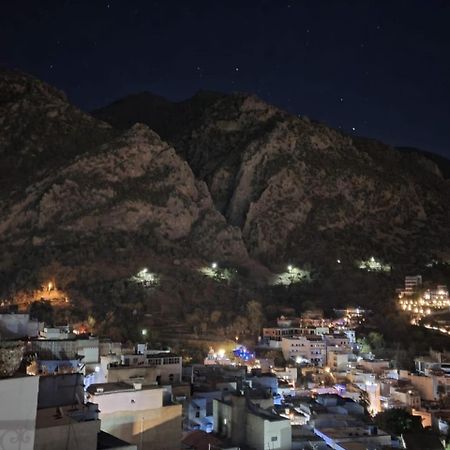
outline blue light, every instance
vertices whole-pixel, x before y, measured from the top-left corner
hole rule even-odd
[[[233,350],[233,355],[234,353],[235,357],[239,358],[245,361],[250,361],[248,360],[254,359],[255,355],[251,352],[246,349],[246,347],[242,346],[240,346]]]

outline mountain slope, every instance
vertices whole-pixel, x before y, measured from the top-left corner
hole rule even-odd
[[[421,157],[425,160],[431,160],[438,168],[442,175],[446,180],[450,179],[450,160],[440,155],[415,148],[407,147],[398,147],[399,151],[409,154],[413,154],[413,157]]]
[[[92,316],[97,323],[96,331],[136,340],[137,325],[170,330],[172,325],[197,333],[200,322],[203,331],[228,336],[244,335],[262,324],[252,323],[250,299],[267,305],[264,311],[273,318],[286,306],[299,310],[309,304],[327,307],[361,302],[361,292],[367,282],[396,282],[385,274],[366,274],[357,269],[356,260],[376,256],[400,270],[418,270],[433,257],[449,261],[450,187],[435,164],[415,154],[405,154],[376,141],[351,137],[305,118],[294,117],[248,94],[227,95],[203,92],[192,99],[174,104],[151,95],[131,96],[97,112],[110,125],[71,106],[62,93],[40,81],[18,72],[0,72],[0,253],[0,299],[22,297],[29,301],[40,286],[52,279],[69,297],[70,319]],[[292,281],[293,274],[285,269],[287,264],[295,265],[295,273],[312,272],[312,283],[307,276]],[[381,310],[387,299],[376,294]],[[271,285],[275,280],[284,280],[284,285]],[[366,292],[365,301],[372,303],[373,298]],[[386,283],[386,292],[392,293],[392,287]]]
[[[197,116],[181,128],[177,125],[185,112],[176,104],[172,104],[172,122],[164,122],[164,136],[188,162],[196,176],[207,183],[215,204],[231,224],[240,227],[249,253],[268,264],[290,260],[302,262],[330,263],[337,258],[351,260],[376,255],[388,261],[400,263],[425,261],[433,256],[449,259],[450,242],[446,230],[450,223],[450,186],[432,161],[402,153],[379,142],[348,136],[305,118],[294,117],[267,104],[255,97],[242,94],[211,98],[203,110],[197,110]],[[117,125],[123,122],[117,103],[114,108],[104,108],[99,116]],[[158,116],[158,105],[151,101],[147,106],[147,124],[158,132],[160,124],[150,118]],[[140,111],[145,110],[145,98],[140,98]],[[132,111],[132,100],[128,99],[127,110]]]
[[[21,72],[9,70],[0,70],[0,183],[1,192],[10,192],[11,188],[21,189],[34,181],[41,175],[57,168],[82,151],[89,151],[117,134],[109,125],[93,118],[71,105],[63,93],[41,81]]]
[[[92,280],[117,276],[129,277],[153,259],[155,267],[173,264],[174,259],[194,270],[204,261],[219,260],[246,264],[249,259],[238,228],[230,226],[214,206],[205,183],[196,179],[187,163],[180,158],[173,149],[145,125],[136,125],[122,133],[71,106],[59,92],[41,82],[22,74],[10,72],[0,78],[9,82],[0,84],[0,96],[4,110],[18,112],[6,118],[8,126],[0,128],[0,157],[10,165],[10,173],[25,171],[26,175],[12,186],[3,174],[1,180],[5,183],[0,200],[0,246],[3,256],[0,267],[4,280],[20,277],[25,285],[38,276],[37,272],[56,261],[67,266],[76,278],[91,264],[97,275],[88,277]],[[27,159],[36,162],[36,171],[27,171]],[[29,131],[35,127],[42,131],[32,138]],[[42,113],[56,110],[55,115]],[[26,182],[26,190],[19,189]],[[105,258],[110,260],[105,268]]]

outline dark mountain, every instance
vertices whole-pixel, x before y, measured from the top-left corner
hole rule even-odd
[[[289,260],[322,263],[326,260],[363,258],[373,254],[391,262],[424,261],[434,256],[448,259],[449,241],[444,230],[450,225],[449,204],[450,183],[444,179],[438,167],[431,159],[403,152],[373,140],[351,137],[305,118],[294,117],[250,95],[235,94],[226,96],[210,96],[199,108],[198,96],[189,101],[168,106],[167,102],[146,101],[147,96],[137,96],[141,118],[146,118],[146,124],[164,137],[190,165],[195,175],[206,183],[217,208],[232,225],[240,227],[249,253],[267,264]],[[103,109],[98,116],[116,126],[123,127],[132,123],[133,114],[128,116],[127,111],[133,110],[132,98],[125,100],[126,111],[122,111],[119,103]],[[190,112],[189,120],[182,122],[186,110]],[[152,118],[166,117],[163,123]],[[166,110],[171,110],[171,115],[163,115]],[[161,116],[158,105],[163,105]]]
[[[430,160],[437,165],[442,175],[446,180],[450,179],[450,160],[440,155],[422,150],[410,147],[398,147],[399,150],[403,152],[416,155],[420,157],[424,157],[426,159]]]
[[[116,128],[123,130],[129,128],[136,123],[152,124],[151,128],[157,131],[161,138],[166,140],[181,135],[194,126],[198,126],[203,113],[207,107],[225,96],[222,94],[210,91],[200,91],[193,98],[177,103],[171,102],[162,97],[146,92],[128,96],[123,99],[119,100],[104,108],[99,109],[93,112],[94,116],[110,124]]]
[[[94,119],[70,104],[64,93],[28,75],[12,70],[0,70],[0,176],[2,192],[9,194],[12,187],[22,189],[44,174],[56,169],[66,163],[68,159],[92,150],[118,133],[104,122]]]
[[[348,136],[307,118],[293,116],[251,95],[204,92],[177,104],[149,94],[132,95],[90,115],[72,106],[61,92],[23,73],[0,71],[0,294],[4,299],[34,289],[53,278],[74,302],[71,314],[84,319],[88,313],[109,333],[128,336],[146,319],[163,325],[169,316],[170,322],[196,330],[200,322],[225,335],[246,334],[251,327],[241,316],[247,314],[249,300],[267,301],[267,311],[274,315],[284,304],[300,309],[306,302],[327,306],[333,293],[333,305],[361,302],[360,293],[365,281],[357,264],[373,256],[397,269],[419,270],[433,258],[450,261],[450,184],[433,161],[415,153],[405,153],[376,141]],[[352,276],[359,277],[357,282],[347,285]],[[313,284],[301,283],[312,275]],[[295,268],[287,273],[287,264]]]
[[[206,185],[195,177],[188,164],[178,156],[174,149],[145,125],[137,124],[126,130],[117,130],[70,105],[62,94],[44,83],[21,73],[7,72],[0,74],[0,155],[2,168],[0,206],[0,298],[14,296],[26,289],[34,289],[50,279],[56,279],[60,288],[72,290],[71,297],[80,302],[87,301],[84,313],[92,308],[103,320],[106,313],[120,308],[120,317],[127,317],[131,310],[141,311],[144,307],[156,314],[176,303],[180,314],[184,312],[180,305],[185,304],[188,309],[203,296],[202,289],[216,290],[214,281],[205,281],[199,270],[216,260],[260,269],[250,261],[239,229],[229,225],[221,213],[215,208]],[[136,292],[134,285],[141,286],[147,280],[133,277],[145,267],[150,280],[158,280],[159,290]],[[222,293],[214,296],[216,302],[222,294],[229,303],[230,293],[222,286]],[[117,298],[113,306],[109,298]],[[153,301],[147,305],[149,294]]]

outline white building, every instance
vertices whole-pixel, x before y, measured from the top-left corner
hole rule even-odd
[[[346,334],[342,333],[336,333],[334,334],[325,334],[324,339],[328,348],[333,348],[345,352],[350,352],[351,350],[350,341]]]
[[[73,450],[79,450],[81,442],[83,450],[97,450],[98,433],[100,432],[100,420],[98,420],[97,404],[89,404],[87,405],[67,406],[63,407],[38,409],[36,421],[36,433],[34,450],[62,449]]]
[[[321,336],[311,335],[307,336],[299,336],[292,338],[283,338],[281,344],[283,355],[286,360],[292,360],[300,362],[304,361],[315,365],[322,366],[326,363],[326,343]]]
[[[35,442],[36,417],[39,383],[39,377],[19,376],[0,379],[0,434],[3,438],[0,443],[4,450],[12,450],[18,448],[22,450],[33,450]]]
[[[99,363],[99,341],[97,337],[79,338],[63,338],[59,337],[55,339],[51,338],[43,338],[30,340],[28,344],[28,351],[37,353],[39,359],[46,360],[58,360],[77,359],[77,357],[81,357],[83,364],[95,364]]]
[[[30,319],[29,314],[0,314],[0,337],[4,338],[13,339],[27,337],[31,338],[33,337],[37,337],[39,333],[39,321],[32,319]]]
[[[285,337],[293,337],[301,334],[301,329],[298,327],[288,327],[280,326],[278,327],[273,327],[263,328],[263,338],[270,341],[275,341],[280,342]]]
[[[213,400],[214,432],[221,436],[230,440],[233,445],[240,446],[248,446],[251,448],[260,449],[291,450],[292,446],[292,433],[290,420],[272,413],[254,404],[244,396],[232,395],[228,398],[223,400]]]
[[[39,333],[39,338],[42,339],[58,340],[61,339],[72,339],[76,336],[71,329],[69,325],[53,327],[44,327]]]
[[[411,295],[416,292],[418,288],[422,287],[422,276],[420,275],[416,275],[414,276],[405,276],[405,287],[404,291],[405,295]]]
[[[143,353],[125,354],[121,355],[121,364],[125,366],[146,366],[155,367],[158,372],[157,377],[158,375],[157,381],[162,384],[177,383],[181,382],[182,368],[182,358],[179,356],[170,352],[165,352],[148,350]]]
[[[118,383],[92,384],[87,389],[89,401],[97,404],[100,411],[99,416],[101,420],[101,429],[123,440],[136,444],[138,449],[153,448],[163,450],[175,450],[180,448],[181,436],[181,404],[164,403],[163,399],[164,389],[156,386],[143,386],[139,383],[131,384],[120,382]]]
[[[349,362],[349,358],[353,355],[351,353],[340,350],[332,347],[333,348],[327,348],[327,361],[326,365],[333,371],[343,371],[347,370]]]
[[[412,410],[412,409],[419,410],[421,406],[421,398],[419,392],[415,388],[409,387],[402,388],[396,387],[392,387],[390,394],[390,399],[395,407],[401,407]]]

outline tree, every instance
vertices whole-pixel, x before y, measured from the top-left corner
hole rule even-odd
[[[364,354],[368,354],[371,353],[372,349],[369,342],[367,338],[363,337],[364,338],[358,338],[357,341],[360,351],[360,353]]]
[[[368,336],[368,339],[369,343],[375,354],[378,354],[384,350],[385,346],[385,342],[383,337],[382,334],[375,332],[370,332]]]
[[[398,436],[405,432],[420,432],[423,430],[420,416],[414,416],[402,409],[393,408],[377,414],[374,419],[375,424],[381,429],[391,434]]]
[[[283,367],[286,365],[286,361],[283,356],[281,350],[270,350],[266,352],[264,357],[268,359],[273,359],[275,367]]]
[[[262,326],[264,320],[264,316],[261,305],[258,301],[253,300],[248,302],[246,307],[249,326],[250,332],[255,335],[258,335]]]

